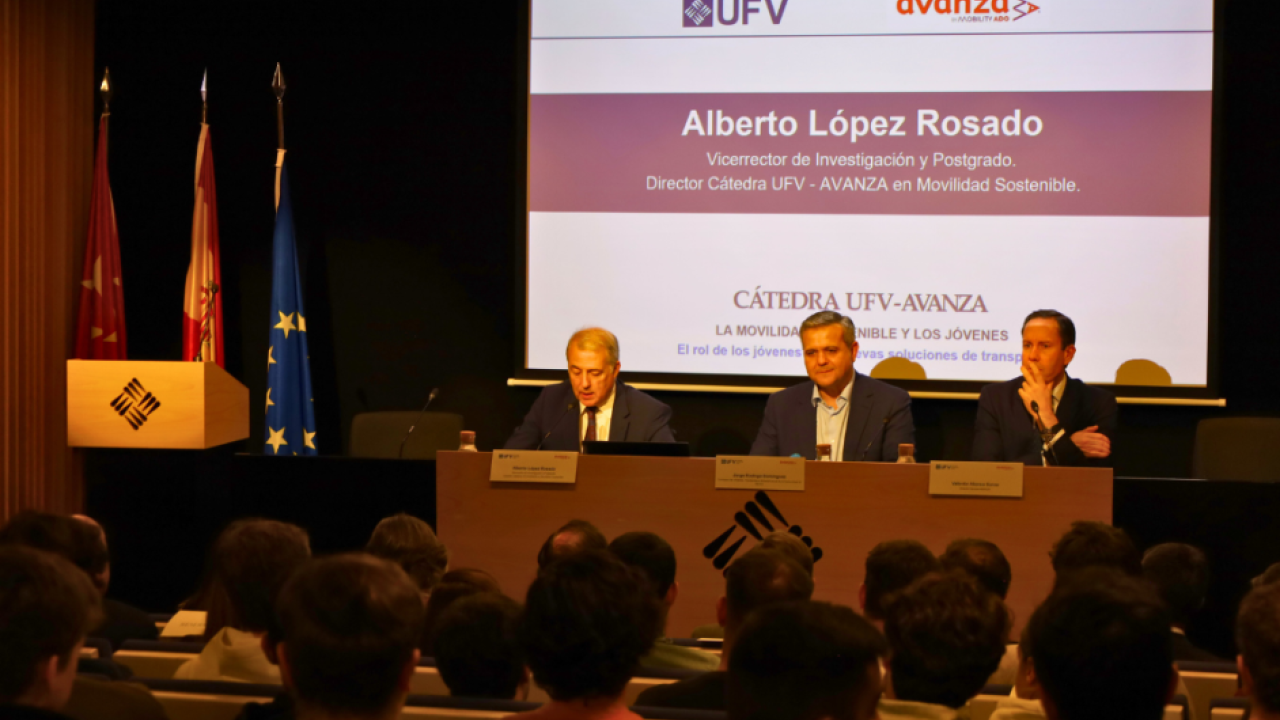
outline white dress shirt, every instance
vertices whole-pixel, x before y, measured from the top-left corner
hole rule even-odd
[[[813,391],[812,401],[815,408],[817,445],[831,444],[831,461],[842,461],[852,392],[856,374],[839,395],[835,409],[828,405],[822,397],[819,388],[815,385]]]

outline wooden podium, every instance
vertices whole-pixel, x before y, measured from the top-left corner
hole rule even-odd
[[[75,447],[152,448],[159,449],[204,449],[246,438],[249,434],[249,393],[246,387],[213,362],[67,360],[68,446]]]

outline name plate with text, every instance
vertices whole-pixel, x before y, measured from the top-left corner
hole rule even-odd
[[[548,451],[496,450],[492,453],[490,476],[490,482],[515,482],[572,484],[576,482],[576,475],[579,453],[574,452]]]
[[[931,465],[929,480],[929,494],[936,496],[1023,497],[1023,463],[984,462],[935,461]]]
[[[746,456],[716,456],[715,487],[719,489],[775,490],[780,491],[803,491],[805,487],[805,460],[801,458]]]

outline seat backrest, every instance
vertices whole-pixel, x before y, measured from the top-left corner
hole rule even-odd
[[[419,665],[415,670],[410,680],[410,694],[418,695],[446,696],[450,694],[447,686],[441,677],[436,667]]]
[[[268,703],[284,689],[280,686],[229,682],[147,679],[142,681],[164,709],[169,720],[235,720],[247,702]]]
[[[1197,426],[1192,463],[1192,476],[1199,479],[1258,481],[1280,480],[1280,456],[1271,451],[1280,443],[1280,418],[1260,417],[1236,417],[1232,418],[1213,418],[1200,420]]]
[[[456,450],[459,446],[459,434],[464,428],[463,417],[457,413],[406,411],[359,413],[353,417],[348,455],[354,457],[379,458],[398,458],[400,444],[411,426],[415,428],[405,444],[403,457],[407,459],[425,459],[434,460],[438,450]]]
[[[1179,664],[1180,691],[1186,694],[1190,710],[1191,720],[1210,720],[1210,704],[1216,699],[1230,698],[1234,697],[1239,687],[1239,678],[1235,672],[1207,672],[1189,669],[1188,664]]]
[[[130,669],[135,677],[142,678],[172,679],[180,666],[184,663],[197,657],[198,653],[129,649],[126,644],[125,648],[113,654],[113,661]]]
[[[1210,704],[1210,720],[1245,720],[1250,716],[1251,704],[1248,698],[1222,698],[1213,700]]]

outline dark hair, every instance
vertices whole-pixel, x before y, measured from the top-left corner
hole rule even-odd
[[[1006,557],[997,545],[986,540],[969,538],[956,540],[950,543],[939,559],[943,571],[959,570],[970,575],[979,582],[981,586],[992,592],[1002,599],[1006,599],[1012,578],[1011,567]]]
[[[267,519],[246,519],[233,522],[218,536],[210,555],[210,583],[213,589],[210,594],[209,621],[206,626],[205,637],[210,638],[226,626],[249,632],[271,631],[274,624],[273,609],[276,597],[290,576],[310,558],[309,537],[303,529],[295,525]]]
[[[426,522],[407,514],[401,513],[383,519],[375,528],[365,550],[368,554],[399,564],[422,591],[429,591],[439,582],[448,565],[448,550],[439,541],[431,527]]]
[[[548,565],[529,587],[519,632],[535,681],[556,701],[616,697],[622,692],[641,658],[661,634],[662,610],[640,571],[630,567],[605,551],[581,551]]]
[[[1254,701],[1272,714],[1280,709],[1280,584],[1272,583],[1257,587],[1247,594],[1240,606],[1236,624],[1236,641],[1246,667],[1252,677],[1254,688]]]
[[[57,657],[60,669],[76,659],[71,655],[76,646],[101,619],[100,598],[86,574],[61,556],[19,545],[0,547],[0,702],[12,702],[29,690],[36,678],[37,666],[51,657]]]
[[[1004,603],[965,573],[930,573],[889,598],[885,609],[884,630],[890,649],[891,682],[895,696],[903,700],[938,704],[953,708],[961,707],[979,692],[998,668],[1006,652],[1011,617]]]
[[[879,696],[879,685],[870,678],[870,670],[886,652],[885,641],[876,628],[850,608],[823,602],[800,601],[770,605],[751,614],[731,650],[726,690],[727,716],[733,720],[816,720],[827,716],[836,720],[853,720],[860,697]]]
[[[1065,574],[1091,567],[1110,567],[1135,577],[1142,575],[1141,556],[1132,541],[1123,530],[1101,522],[1089,521],[1077,521],[1055,544],[1050,553],[1053,568],[1059,580]]]
[[[1280,581],[1280,562],[1272,564],[1262,573],[1251,580],[1251,587],[1258,587]]]
[[[1107,717],[1159,720],[1168,697],[1173,661],[1170,637],[1170,615],[1150,584],[1111,568],[1099,567],[1080,571],[1058,586],[1031,617],[1029,627],[1035,672],[1046,698],[1056,706],[1061,720],[1090,720]]]
[[[785,531],[775,531],[765,536],[758,546],[780,552],[797,562],[808,574],[813,575],[815,562],[810,546],[797,536]]]
[[[1063,348],[1075,345],[1076,341],[1076,331],[1073,321],[1065,315],[1055,310],[1037,310],[1028,315],[1024,321],[1022,328],[1023,330],[1030,321],[1037,319],[1051,319],[1057,323]]]
[[[801,324],[799,331],[803,342],[803,333],[809,330],[835,325],[839,325],[842,329],[842,339],[848,345],[852,346],[856,341],[856,326],[851,318],[834,311],[819,311],[806,318]]]
[[[940,561],[921,543],[914,540],[895,540],[880,543],[871,550],[865,561],[865,604],[864,613],[869,619],[880,620],[884,618],[884,603],[887,596],[906,587],[922,576],[940,569]]]
[[[421,648],[424,656],[434,656],[433,644],[435,630],[438,626],[440,618],[452,604],[464,598],[481,593],[502,593],[496,578],[485,571],[473,568],[460,568],[445,573],[432,591],[426,602]]]
[[[1210,577],[1208,561],[1204,553],[1191,545],[1179,543],[1164,543],[1149,549],[1142,558],[1142,575],[1152,583],[1169,610],[1174,624],[1185,627],[1192,615],[1203,606],[1210,586]]]
[[[423,613],[422,599],[417,587],[399,566],[364,554],[348,554],[311,561],[298,570],[281,591],[277,604],[284,657],[290,671],[291,687],[299,704],[313,706],[332,712],[365,713],[386,710],[395,699],[402,672],[411,661],[417,645]]]
[[[435,661],[441,677],[453,695],[502,699],[513,699],[524,676],[525,658],[517,633],[521,608],[513,599],[494,593],[480,593],[460,600],[450,606],[440,618],[434,639]]]
[[[674,550],[668,543],[656,534],[648,532],[628,532],[614,539],[608,546],[609,551],[627,565],[640,569],[646,576],[659,599],[664,598],[675,580],[677,564]]]
[[[604,535],[591,522],[575,519],[570,521],[549,536],[540,549],[537,558],[539,568],[544,568],[552,562],[574,553],[587,550],[608,550],[608,544]]]
[[[731,625],[742,623],[753,610],[775,603],[810,600],[814,589],[812,576],[787,555],[779,551],[757,546],[731,563],[726,572],[726,602]]]
[[[101,529],[72,517],[27,510],[15,514],[0,530],[0,544],[16,544],[51,552],[67,560],[94,579],[104,572],[109,560],[108,552]]]

